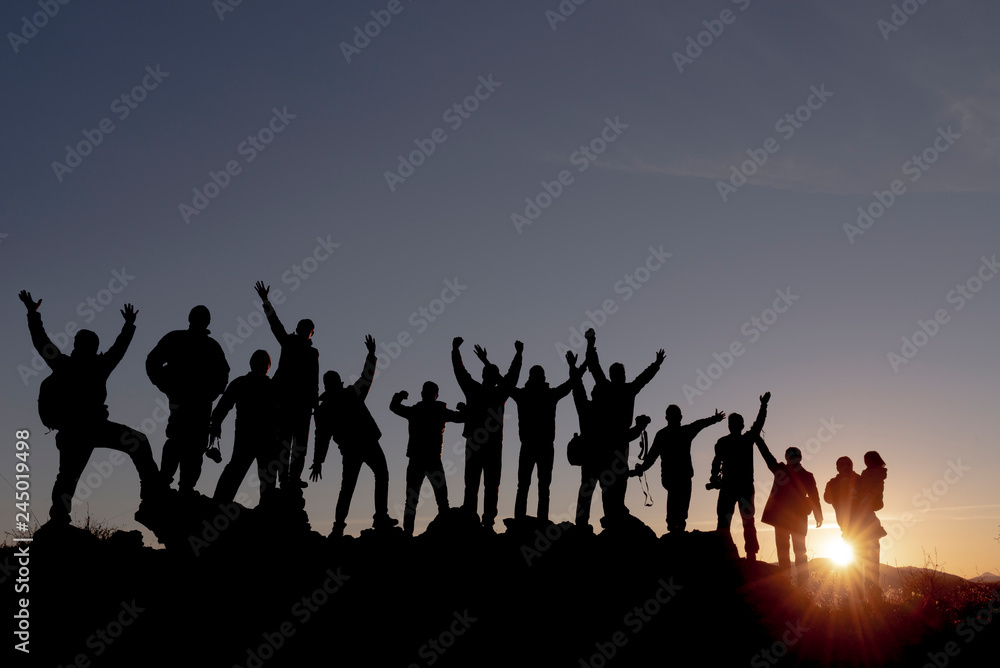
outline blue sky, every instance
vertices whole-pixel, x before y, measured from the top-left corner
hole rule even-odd
[[[290,328],[302,316],[314,319],[322,369],[359,373],[367,332],[386,345],[405,333],[413,343],[386,359],[369,398],[390,464],[390,510],[403,502],[405,423],[387,410],[392,393],[435,379],[450,406],[462,399],[447,357],[453,335],[466,338],[466,363],[478,374],[471,344],[481,343],[504,368],[517,338],[525,342],[525,365],[542,364],[553,383],[566,377],[559,349],[588,320],[597,326],[602,360],[623,362],[631,378],[665,348],[667,363],[636,403],[660,429],[666,404],[677,403],[691,420],[719,410],[753,415],[759,393],[774,393],[766,435],[774,451],[816,439],[826,420],[843,426],[806,462],[821,484],[834,475],[836,457],[878,449],[888,463],[885,525],[913,516],[883,553],[884,561],[922,564],[922,551],[937,548],[945,568],[968,575],[997,567],[998,509],[990,473],[1000,466],[992,424],[998,367],[994,344],[1000,283],[988,281],[969,299],[954,297],[1000,250],[996,224],[1000,85],[994,29],[1000,10],[985,3],[928,1],[891,32],[892,2],[586,2],[559,23],[546,16],[559,2],[439,3],[402,0],[397,14],[348,61],[342,48],[390,3],[245,2],[220,16],[212,2],[67,4],[35,31],[26,28],[39,4],[18,0],[0,9],[5,169],[0,196],[0,277],[7,293],[0,330],[8,354],[0,414],[8,432],[32,430],[32,511],[44,519],[57,462],[53,434],[45,435],[35,412],[39,375],[30,374],[32,351],[17,290],[38,296],[50,335],[72,323],[95,330],[107,347],[122,326],[118,308],[130,301],[140,310],[133,346],[108,384],[112,419],[137,427],[145,421],[157,460],[164,441],[156,390],[144,375],[143,358],[165,332],[182,327],[193,304],[207,304],[235,375],[245,373],[253,349],[278,350],[266,327],[235,343],[241,318],[253,321],[256,279],[286,293],[277,311]],[[103,477],[88,498],[90,516],[132,527],[139,481],[127,462]],[[578,424],[569,402],[559,406],[552,514],[570,516],[580,473],[565,461],[565,445]],[[718,426],[696,439],[691,528],[713,529],[715,494],[704,491]],[[315,528],[328,531],[339,486],[339,461],[333,452],[321,482],[305,491]],[[508,410],[500,516],[512,515],[517,455],[516,406]],[[432,154],[391,190],[385,175],[439,130]],[[114,125],[70,173],[54,166],[105,120]],[[365,471],[356,492],[348,532],[369,524],[373,483]],[[653,477],[655,507],[644,510],[637,486],[627,498],[635,513],[662,533],[664,494]],[[905,364],[889,360],[934,316],[941,309],[947,318]],[[860,235],[844,229],[880,199],[886,204],[896,180],[899,195]],[[225,184],[197,215],[183,215],[214,175]],[[448,428],[444,452],[460,473],[464,459],[459,429]],[[836,529],[812,532],[813,556],[822,556]],[[709,366],[737,341],[745,351],[724,369]],[[199,490],[210,494],[222,467],[207,462]],[[780,290],[797,296],[782,314],[768,314]],[[435,304],[448,282],[464,286],[442,310]],[[708,45],[678,71],[690,38]],[[106,291],[116,272],[134,276],[118,294]],[[718,375],[701,395],[692,394],[700,371]],[[461,499],[461,474],[448,477],[452,504]],[[959,459],[969,470],[933,489]],[[765,496],[771,477],[758,460],[757,488]],[[527,199],[546,206],[525,226]],[[418,510],[418,532],[433,515],[429,502]],[[133,109],[120,98],[145,82]],[[111,454],[98,449],[91,471]],[[914,156],[935,161],[914,171]],[[1,469],[13,481],[12,455]]]

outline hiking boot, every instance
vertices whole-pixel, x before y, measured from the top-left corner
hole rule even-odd
[[[336,521],[331,532],[329,535],[329,538],[338,538],[343,537],[345,528],[346,528],[346,523]]]
[[[374,519],[373,526],[374,529],[387,529],[398,525],[398,520],[387,515],[379,516]]]

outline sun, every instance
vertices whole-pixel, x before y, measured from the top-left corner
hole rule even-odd
[[[838,566],[846,566],[853,562],[855,557],[852,546],[841,538],[834,543],[831,554],[831,558]]]

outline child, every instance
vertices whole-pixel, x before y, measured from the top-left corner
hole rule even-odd
[[[718,411],[711,417],[696,421],[687,425],[681,425],[682,416],[681,409],[676,405],[671,405],[666,408],[665,417],[668,425],[657,432],[648,453],[642,463],[635,466],[632,475],[637,476],[651,468],[658,456],[661,461],[661,483],[668,493],[666,518],[668,531],[682,533],[685,529],[690,503],[692,486],[691,482],[694,475],[691,454],[692,440],[704,428],[722,421],[726,414]]]
[[[438,401],[438,385],[429,381],[422,386],[421,400],[412,406],[404,406],[401,402],[409,396],[405,391],[398,392],[392,398],[389,408],[392,412],[407,419],[409,437],[406,454],[409,459],[406,474],[406,504],[404,512],[403,528],[406,535],[413,535],[416,508],[419,493],[425,477],[429,479],[433,487],[439,513],[449,509],[445,475],[441,458],[443,442],[443,433],[447,422],[463,423],[465,419],[461,413],[448,409],[445,403]]]
[[[250,358],[250,373],[233,380],[223,394],[212,413],[210,431],[210,437],[213,442],[221,437],[221,425],[234,406],[237,410],[236,426],[232,457],[219,478],[213,499],[220,502],[231,502],[235,497],[239,487],[255,458],[257,462],[261,498],[273,491],[279,466],[279,452],[277,426],[277,398],[274,391],[273,380],[267,376],[270,366],[270,357],[265,350],[256,350]]]
[[[879,586],[880,538],[887,535],[874,512],[883,508],[884,482],[887,476],[885,463],[876,451],[869,451],[864,456],[865,470],[860,474],[855,501],[852,507],[852,535],[860,553],[864,571],[865,587],[870,597],[881,599],[882,590]]]
[[[769,450],[762,438],[758,437],[756,443],[769,469],[774,475],[774,482],[762,516],[762,522],[774,526],[779,568],[786,570],[790,569],[789,550],[789,538],[795,555],[797,581],[801,588],[808,582],[808,561],[805,544],[809,513],[813,512],[816,522],[816,528],[821,528],[823,519],[815,477],[801,466],[801,450],[792,446],[785,451],[786,463],[778,463]]]

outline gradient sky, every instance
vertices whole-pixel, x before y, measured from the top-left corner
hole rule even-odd
[[[525,368],[541,363],[554,384],[567,376],[559,346],[591,319],[604,363],[622,361],[631,379],[664,347],[667,362],[635,404],[661,429],[666,405],[677,402],[690,420],[721,410],[753,416],[762,392],[774,393],[765,435],[776,455],[792,444],[802,447],[822,489],[838,457],[878,449],[889,466],[882,521],[896,536],[883,540],[883,562],[919,566],[935,549],[943,569],[967,576],[999,569],[996,418],[1000,281],[987,281],[970,300],[954,293],[1000,252],[997,224],[1000,103],[994,3],[930,0],[894,31],[889,0],[836,2],[587,2],[557,23],[558,1],[485,3],[401,1],[401,12],[347,62],[342,45],[390,2],[245,2],[220,16],[209,0],[186,3],[69,3],[26,39],[1,46],[4,176],[0,183],[0,262],[5,363],[0,414],[9,444],[18,428],[31,430],[32,512],[44,521],[57,465],[55,444],[36,416],[39,375],[27,374],[33,355],[18,289],[32,291],[51,336],[71,323],[97,331],[105,349],[120,331],[122,303],[139,308],[136,338],[108,385],[111,419],[146,430],[158,461],[164,439],[157,392],[144,373],[144,357],[167,331],[183,328],[192,305],[207,304],[219,342],[255,310],[254,280],[286,293],[277,310],[289,329],[302,317],[313,318],[322,369],[359,374],[367,332],[386,344],[407,332],[413,341],[381,370],[367,401],[381,428],[390,472],[390,513],[401,519],[406,423],[387,410],[392,393],[435,379],[450,407],[463,398],[448,362],[452,336],[464,336],[466,364],[478,375],[472,344],[481,343],[505,370],[517,338],[525,342]],[[129,462],[98,474],[112,451],[97,450],[87,471],[98,484],[73,515],[137,529],[138,478]],[[565,444],[579,426],[569,399],[559,406],[552,518],[571,518],[580,472],[566,463]],[[695,480],[689,529],[713,529],[717,494],[703,490],[721,424],[694,441]],[[329,532],[340,481],[339,453],[332,449],[322,481],[304,491],[314,529]],[[508,401],[500,516],[512,516],[518,446],[516,405]],[[265,326],[226,346],[233,377],[245,373],[253,350],[278,348]],[[241,171],[188,223],[179,208],[233,159]],[[446,137],[405,182],[388,187],[385,174],[440,127]],[[450,501],[460,503],[464,460],[460,427],[444,434]],[[107,117],[115,128],[69,173],[52,166]],[[637,483],[627,493],[632,511],[662,534],[665,494],[652,474],[653,508],[644,508]],[[347,532],[371,525],[373,480],[365,468],[355,494]],[[529,226],[511,222],[565,169],[572,180]],[[251,162],[240,144],[267,126],[276,109],[295,116]],[[901,196],[859,236],[844,229],[896,182]],[[892,365],[889,357],[942,308],[944,321],[905,364]],[[749,151],[769,157],[725,202],[718,189]],[[457,128],[443,114],[477,90],[480,76],[499,84]],[[168,75],[123,120],[120,99],[157,67]],[[20,33],[38,4],[15,0],[0,8],[2,31]],[[810,556],[827,556],[837,535],[831,506],[823,506],[828,525],[808,534]],[[777,122],[808,102],[813,88],[833,93],[792,133]],[[577,151],[600,136],[609,119],[627,125],[593,162]],[[636,290],[626,286],[652,248],[673,255]],[[780,289],[798,297],[765,331],[756,326]],[[951,129],[953,143],[924,172],[911,161]],[[467,286],[432,322],[419,320],[447,284]],[[706,29],[723,30],[679,71],[676,56]],[[708,367],[736,341],[746,351],[726,369]],[[758,518],[772,478],[757,457]],[[198,489],[210,494],[223,467],[207,461]],[[718,376],[701,396],[684,396],[701,371]],[[323,262],[308,262],[320,239],[340,245]],[[416,520],[419,532],[434,515],[428,486]],[[116,271],[134,276],[119,294],[104,292]],[[761,557],[774,561],[773,532],[763,527]],[[231,454],[232,418],[224,426],[223,456]],[[13,446],[0,469],[13,482]],[[249,479],[241,489],[255,505],[257,489]],[[589,318],[610,299],[613,314]],[[85,303],[112,298],[99,314]],[[13,501],[2,527],[13,527]],[[295,266],[315,270],[298,279]]]

